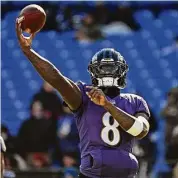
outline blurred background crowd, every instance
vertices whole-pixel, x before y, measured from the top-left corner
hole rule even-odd
[[[43,30],[39,33],[34,41],[34,47],[40,54],[53,62],[63,73],[74,81],[81,80],[85,82],[90,81],[87,71],[87,65],[94,53],[99,49],[106,47],[114,47],[123,54],[130,67],[130,74],[128,77],[128,86],[125,92],[129,92],[141,95],[147,100],[150,107],[151,113],[150,123],[151,127],[150,131],[146,138],[136,143],[133,152],[138,157],[140,164],[140,171],[138,175],[139,178],[178,178],[178,72],[177,68],[178,64],[178,3],[174,2],[132,2],[126,1],[94,2],[96,1],[88,2],[79,1],[43,2],[34,2],[35,3],[42,6],[47,14],[47,21]],[[41,177],[45,178],[56,177],[73,178],[77,177],[80,161],[79,140],[78,133],[72,113],[61,99],[52,86],[42,80],[25,58],[18,47],[15,34],[15,20],[18,15],[20,10],[31,2],[24,2],[2,1],[1,11],[2,69],[2,114],[1,135],[4,139],[6,144],[7,150],[5,154],[5,162],[6,168],[5,177],[15,177],[15,174],[22,178]]]

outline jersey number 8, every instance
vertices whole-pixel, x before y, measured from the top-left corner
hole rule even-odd
[[[102,120],[104,126],[101,132],[101,137],[104,142],[111,146],[115,146],[119,143],[121,139],[120,137],[120,133],[118,127],[119,127],[119,123],[114,119],[113,118],[109,112],[107,112],[103,115]]]

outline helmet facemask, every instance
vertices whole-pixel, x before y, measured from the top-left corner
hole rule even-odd
[[[102,59],[100,62],[96,61],[95,62],[90,64],[88,68],[88,70],[91,75],[93,85],[100,87],[116,87],[122,89],[124,88],[126,84],[125,80],[127,71],[128,71],[128,66],[124,60],[123,61],[121,60],[115,61],[111,59]]]

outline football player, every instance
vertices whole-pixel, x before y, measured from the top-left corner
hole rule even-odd
[[[80,138],[81,160],[80,173],[79,178],[102,178],[106,177],[111,178],[133,178],[137,174],[138,168],[138,161],[132,153],[132,149],[134,138],[142,139],[149,132],[149,125],[148,120],[150,114],[146,103],[143,98],[133,94],[121,94],[119,90],[124,88],[126,84],[126,76],[128,69],[126,62],[119,52],[109,48],[103,49],[94,55],[88,67],[88,70],[91,76],[92,85],[87,85],[81,82],[75,83],[61,74],[61,73],[54,65],[34,51],[31,47],[32,40],[35,35],[33,34],[28,38],[23,36],[21,31],[20,24],[17,19],[16,26],[16,30],[19,43],[23,52],[44,80],[51,84],[60,94],[69,108],[73,111],[78,129]]]

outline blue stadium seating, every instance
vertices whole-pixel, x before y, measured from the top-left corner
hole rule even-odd
[[[80,80],[87,82],[90,80],[88,73],[86,72],[87,66],[93,54],[98,50],[105,47],[113,47],[120,51],[126,59],[130,67],[130,70],[128,76],[128,86],[125,90],[125,92],[138,92],[143,95],[158,117],[165,98],[165,93],[172,87],[177,84],[178,74],[177,70],[178,62],[176,50],[166,56],[162,56],[161,49],[170,46],[175,42],[173,40],[178,28],[178,24],[176,20],[178,16],[178,11],[166,11],[161,13],[158,19],[155,19],[152,13],[147,10],[135,12],[134,17],[143,29],[128,36],[111,36],[103,40],[91,44],[85,45],[80,44],[74,40],[74,32],[58,33],[54,31],[44,32],[39,33],[33,43],[34,48],[43,56],[50,60],[66,75],[75,81]],[[18,114],[20,112],[28,113],[29,101],[34,93],[37,91],[42,83],[42,79],[38,75],[29,62],[25,58],[18,46],[14,26],[16,17],[19,12],[8,13],[2,23],[2,106],[2,121],[5,122],[8,115],[13,115],[13,122],[9,126],[14,135],[17,130],[13,124],[22,119],[22,115]],[[9,108],[12,112],[7,112]]]
[[[33,43],[33,47],[43,56],[47,58],[53,63],[68,77],[75,81],[80,80],[86,82],[90,82],[90,78],[87,72],[87,66],[93,54],[100,49],[106,47],[111,47],[115,48],[123,54],[129,64],[130,70],[128,74],[128,84],[124,92],[129,92],[138,93],[144,97],[157,117],[157,120],[160,121],[160,112],[165,102],[165,96],[170,88],[178,85],[178,50],[174,49],[164,56],[163,48],[174,45],[174,38],[178,33],[178,23],[177,19],[178,15],[178,11],[172,11],[174,10],[161,13],[157,20],[150,11],[137,11],[134,16],[136,20],[142,28],[139,32],[135,32],[131,35],[125,36],[110,36],[105,39],[91,44],[85,45],[80,44],[73,39],[74,35],[74,32],[69,32],[60,34],[54,31],[46,32],[42,32],[37,35]],[[2,22],[2,29],[1,33],[2,43],[2,93],[1,97],[2,101],[2,123],[7,124],[12,134],[16,134],[21,122],[28,117],[28,110],[31,98],[36,91],[38,91],[43,81],[25,57],[19,48],[16,37],[15,30],[15,19],[18,13],[19,12],[13,12],[8,14]]]

